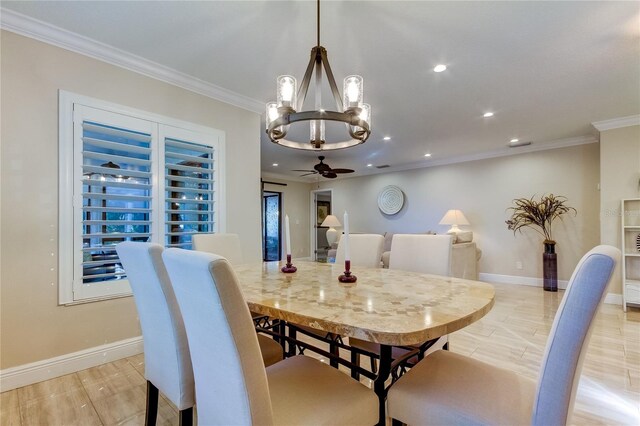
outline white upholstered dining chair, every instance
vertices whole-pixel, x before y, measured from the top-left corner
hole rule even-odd
[[[352,268],[364,267],[365,268],[378,268],[382,267],[381,261],[384,242],[384,236],[377,234],[349,234],[350,254]],[[344,237],[338,243],[335,262],[339,266],[345,262],[345,254]]]
[[[615,267],[620,262],[620,250],[610,246],[598,246],[587,253],[577,265],[555,316],[544,354],[537,383],[510,371],[458,354],[447,351],[438,351],[428,356],[397,381],[388,392],[388,404],[389,414],[393,419],[409,424],[533,425],[538,426],[569,424],[584,358],[593,326],[593,320],[602,302]]]
[[[265,369],[260,359],[259,348],[250,313],[234,272],[226,259],[211,254],[177,249],[167,249],[163,256],[184,319],[193,365],[198,406],[198,422],[208,425],[249,424],[274,425],[313,424],[340,425],[375,424],[378,419],[378,399],[372,391],[337,370],[307,356],[294,356]]]
[[[452,235],[411,234],[395,234],[392,241],[389,265],[389,269],[397,269],[407,271],[446,276],[451,276]],[[379,344],[355,338],[349,338],[350,346],[378,355],[380,351]],[[448,336],[442,336],[428,349],[427,354],[442,348],[448,348]],[[392,355],[395,360],[408,352],[395,346],[392,350]],[[359,355],[357,351],[352,351],[351,356],[352,363],[359,364]],[[371,367],[375,373],[375,361],[372,356]],[[352,372],[353,377],[358,378],[359,374]],[[418,359],[422,358],[421,354]]]
[[[145,377],[147,381],[147,409],[145,417],[145,425],[154,425],[157,417],[158,399],[159,390],[180,410],[180,425],[192,424],[192,408],[194,404],[194,382],[190,356],[184,325],[171,283],[162,259],[163,247],[157,244],[138,242],[124,242],[116,245],[116,250],[125,270],[133,292],[143,336],[145,367]],[[259,335],[259,344],[265,365],[271,365],[283,359],[282,347],[269,338]]]
[[[392,241],[389,263],[389,269],[395,269],[414,272],[444,276],[451,276],[452,254],[453,238],[451,235],[409,234],[394,234]],[[428,352],[443,348],[448,348],[448,336],[445,335],[432,345]]]
[[[193,234],[192,239],[192,246],[194,250],[216,254],[225,258],[233,265],[237,265],[243,263],[243,257],[238,234],[226,233],[210,233],[208,234]]]
[[[145,417],[145,425],[155,425],[158,407],[158,389],[179,409],[179,420],[181,425],[192,425],[192,408],[195,404],[194,381],[186,333],[176,299],[161,257],[164,248],[156,244],[136,242],[124,242],[116,245],[116,250],[125,270],[133,292],[143,336],[145,367],[145,377],[147,381],[147,405]]]
[[[451,235],[407,234],[394,234],[392,241],[389,263],[389,269],[394,269],[445,276],[451,276],[451,256],[453,239]]]
[[[349,234],[351,268],[382,268],[381,259],[384,241],[384,236],[377,234]],[[335,342],[342,340],[339,336],[309,327],[294,324],[290,324],[290,329],[293,327],[309,336],[329,340],[329,352],[335,356],[339,356],[339,349]],[[345,257],[345,253],[344,238],[340,238],[338,244],[335,263],[339,268],[344,265]],[[354,363],[358,362],[359,356],[356,352],[352,352],[350,360]],[[338,365],[336,360],[330,360],[330,364],[337,369]],[[354,372],[354,379],[359,376]]]
[[[206,234],[193,234],[192,239],[192,246],[194,250],[218,255],[224,257],[233,265],[238,265],[244,263],[244,260],[240,244],[240,240],[238,234],[228,233],[208,233]],[[252,312],[252,316],[257,326],[262,327],[269,327],[271,323],[268,316]]]

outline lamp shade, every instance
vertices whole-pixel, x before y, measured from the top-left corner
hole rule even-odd
[[[342,226],[336,216],[332,215],[328,215],[324,220],[320,226],[325,227],[338,227]]]
[[[448,210],[447,212],[439,223],[439,224],[444,225],[468,225],[470,224],[464,215],[460,210]]]

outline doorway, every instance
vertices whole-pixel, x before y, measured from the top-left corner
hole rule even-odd
[[[327,262],[328,252],[331,248],[327,241],[326,235],[327,227],[320,226],[326,217],[332,213],[332,189],[325,190],[316,190],[312,191],[311,204],[311,253],[313,253],[313,260],[320,262]]]
[[[262,225],[263,233],[262,237],[263,241],[263,261],[277,261],[281,260],[282,246],[281,240],[282,192],[263,191],[262,214],[263,221]]]

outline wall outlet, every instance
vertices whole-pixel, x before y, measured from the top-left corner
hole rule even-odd
[[[523,269],[523,265],[521,261],[517,261],[516,263],[516,267],[518,270],[522,270]]]

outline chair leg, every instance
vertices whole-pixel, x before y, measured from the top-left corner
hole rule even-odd
[[[157,417],[158,407],[158,403],[159,393],[158,388],[149,381],[147,381],[147,396],[146,405],[145,422],[145,426],[155,426]]]
[[[352,350],[351,355],[351,363],[357,366],[361,365],[360,364],[360,354]],[[360,374],[357,370],[353,369],[351,371],[351,377],[356,380],[360,380]]]
[[[193,424],[193,407],[182,410],[180,410],[179,415],[179,426],[192,426]]]

